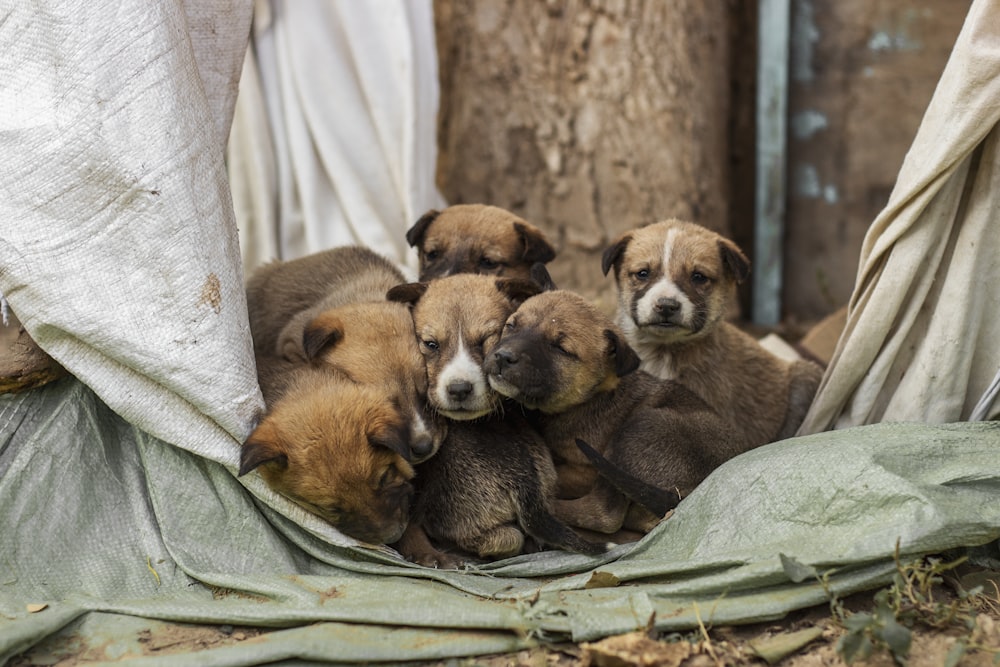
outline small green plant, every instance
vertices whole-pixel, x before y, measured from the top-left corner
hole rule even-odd
[[[867,659],[877,650],[887,650],[897,664],[905,666],[912,642],[912,629],[918,626],[940,630],[959,628],[964,632],[950,650],[945,663],[947,667],[954,667],[968,650],[983,650],[1000,656],[998,649],[980,644],[974,640],[978,610],[1000,608],[1000,590],[994,590],[996,599],[984,593],[982,586],[966,591],[958,586],[954,595],[944,599],[939,595],[945,575],[963,563],[965,557],[949,562],[931,556],[904,564],[900,562],[898,543],[895,554],[896,571],[892,585],[874,595],[874,605],[871,611],[850,612],[830,589],[826,577],[821,580],[829,595],[831,612],[834,619],[845,630],[835,649],[848,666],[855,661]]]

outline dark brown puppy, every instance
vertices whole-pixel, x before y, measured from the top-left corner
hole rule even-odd
[[[299,366],[291,367],[281,360],[276,368],[266,368],[264,373],[272,401],[264,418],[243,445],[239,474],[244,475],[257,468],[269,486],[330,523],[349,536],[367,543],[391,543],[399,539],[407,525],[413,493],[409,443],[405,420],[389,395],[379,387],[358,384],[328,371]]]
[[[624,233],[605,250],[601,266],[606,275],[613,267],[619,298],[617,321],[626,338],[641,359],[641,368],[660,378],[676,380],[691,389],[757,445],[793,436],[804,418],[823,374],[819,366],[809,361],[788,362],[767,351],[756,340],[724,319],[735,298],[735,287],[749,276],[750,264],[739,248],[731,241],[700,225],[671,219]]]
[[[445,421],[426,408],[427,379],[423,358],[413,337],[411,316],[407,307],[385,300],[385,291],[403,281],[403,274],[385,258],[366,248],[352,246],[332,249],[288,262],[273,262],[256,271],[247,284],[248,308],[262,392],[268,407],[273,403],[272,385],[283,380],[271,368],[294,369],[296,365],[321,367],[355,381],[382,387],[389,399],[402,410],[408,429],[412,460],[417,463],[435,454],[444,436]]]
[[[504,322],[521,301],[540,291],[533,281],[469,274],[460,274],[424,283],[405,284],[389,290],[389,297],[413,304],[413,323],[425,355],[431,386],[430,399],[433,406],[453,418],[438,456],[419,467],[417,500],[408,536],[397,547],[405,556],[422,564],[447,567],[459,565],[461,558],[438,550],[423,536],[414,534],[418,528],[437,541],[485,559],[503,558],[522,553],[526,534],[547,545],[584,553],[601,553],[607,546],[588,543],[551,515],[549,507],[556,476],[549,449],[518,411],[505,409],[486,381],[481,364],[499,339]]]
[[[618,469],[656,489],[687,494],[718,465],[751,447],[707,404],[678,383],[660,380],[637,369],[640,361],[613,322],[583,297],[565,290],[545,292],[525,301],[509,318],[500,341],[485,365],[492,388],[538,413],[536,424],[557,462],[559,500],[553,505],[557,516],[571,525],[610,534],[622,527],[646,531],[661,517],[638,511],[610,481],[599,475],[575,441],[581,438]]]
[[[531,266],[537,262],[546,263],[555,258],[555,250],[542,231],[530,223],[499,207],[474,204],[448,206],[444,211],[431,210],[421,217],[406,233],[406,239],[410,246],[419,249],[419,280],[426,281],[460,273],[475,273],[502,276],[528,278]]]

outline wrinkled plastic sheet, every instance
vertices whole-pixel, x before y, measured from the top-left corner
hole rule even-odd
[[[149,436],[116,415],[84,385],[70,378],[27,393],[0,397],[0,663],[30,649],[52,657],[69,650],[105,661],[144,655],[141,638],[172,622],[248,626],[273,630],[251,640],[199,651],[197,665],[247,665],[295,659],[329,663],[431,659],[513,651],[541,641],[588,640],[648,627],[666,630],[779,619],[790,611],[823,603],[830,593],[845,594],[886,584],[895,570],[894,550],[906,557],[992,543],[1000,537],[1000,424],[992,422],[939,425],[880,424],[790,439],[742,455],[717,470],[646,538],[596,558],[554,551],[516,557],[467,571],[439,571],[407,563],[387,548],[335,545],[259,502],[225,466]],[[142,656],[140,664],[193,664],[191,653]],[[785,570],[784,558],[814,568],[827,582]],[[32,614],[28,605],[48,605]]]

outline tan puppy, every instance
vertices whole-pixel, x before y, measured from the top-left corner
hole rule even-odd
[[[642,361],[640,368],[660,378],[678,380],[697,394],[757,445],[793,436],[803,419],[821,379],[822,370],[810,361],[785,362],[760,346],[757,341],[724,319],[734,299],[736,285],[749,277],[750,262],[733,242],[699,225],[671,219],[627,232],[614,241],[602,255],[602,269],[606,275],[613,267],[619,295],[617,322]]]
[[[502,278],[473,274],[460,274],[425,283],[411,283],[395,286],[387,294],[388,299],[412,305],[412,322],[426,366],[429,387],[427,400],[435,410],[453,420],[475,419],[495,411],[497,407],[497,396],[490,388],[482,368],[485,353],[498,341],[504,323],[520,302],[539,291],[539,286],[532,281],[519,278]]]
[[[610,534],[621,528],[648,530],[678,499],[674,490],[686,495],[719,464],[750,448],[750,443],[736,435],[711,407],[678,383],[660,380],[637,369],[640,361],[611,320],[581,296],[564,290],[545,292],[525,301],[509,318],[500,341],[484,365],[492,388],[538,413],[536,425],[554,455],[557,464],[560,501],[553,505],[556,515],[571,525]],[[616,489],[612,481],[598,474],[576,440],[583,440],[614,466],[657,492],[652,499],[628,489]],[[626,494],[646,507],[647,513],[630,507]]]
[[[359,246],[344,246],[323,251],[288,261],[275,260],[256,269],[247,281],[248,314],[255,352],[304,361],[306,356],[302,348],[302,333],[306,324],[323,311],[350,303],[384,301],[387,289],[406,281],[402,272],[386,258],[367,248]]]
[[[449,206],[442,211],[431,210],[420,218],[406,233],[406,239],[410,246],[419,249],[419,280],[425,281],[460,273],[475,273],[502,276],[528,278],[531,266],[537,262],[546,263],[555,258],[555,250],[542,231],[530,223],[501,208],[475,204]]]
[[[263,372],[273,400],[266,415],[243,445],[239,475],[258,469],[269,486],[330,523],[351,537],[367,543],[391,543],[399,539],[408,523],[413,492],[408,435],[404,418],[387,393],[377,386],[360,385],[334,373],[279,361],[280,368],[268,368]]]
[[[366,248],[344,246],[292,261],[270,263],[254,274],[248,283],[248,308],[262,390],[267,406],[273,402],[272,386],[281,382],[280,373],[269,372],[275,368],[291,369],[298,365],[320,366],[356,382],[379,386],[403,414],[409,433],[407,440],[414,463],[424,460],[435,453],[444,437],[445,420],[426,409],[427,377],[423,358],[414,338],[412,319],[406,306],[384,300],[386,291],[403,280],[402,274],[388,260]]]

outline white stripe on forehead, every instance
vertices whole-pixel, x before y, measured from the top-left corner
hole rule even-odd
[[[669,277],[670,272],[669,269],[672,251],[677,237],[679,233],[679,230],[675,228],[670,228],[667,232],[664,243],[662,259],[662,269],[664,274]]]

